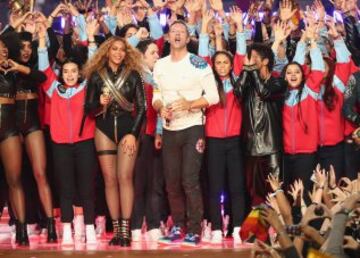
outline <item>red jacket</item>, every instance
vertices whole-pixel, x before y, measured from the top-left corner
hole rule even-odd
[[[143,74],[144,83],[144,87],[146,100],[146,121],[145,134],[153,136],[155,135],[157,126],[157,113],[153,107],[152,104],[153,94],[153,90],[155,83],[153,79],[152,75],[150,72]],[[163,49],[164,43],[164,38],[162,37],[158,39],[155,42],[159,50],[159,56],[162,56]]]
[[[145,134],[149,135],[154,136],[156,132],[157,114],[155,110],[152,106],[153,90],[153,85],[145,81],[144,85],[146,101],[146,107],[147,105],[146,114],[146,123]]]
[[[87,115],[81,136],[80,133],[80,129],[84,113],[84,108],[86,89],[86,83],[84,82],[73,87],[64,87],[65,92],[63,93],[56,76],[52,69],[49,67],[44,71],[48,78],[42,85],[43,89],[47,94],[51,101],[50,110],[50,131],[52,140],[57,143],[65,143],[70,144],[94,138],[95,128],[95,120]]]
[[[239,136],[240,134],[242,122],[242,112],[241,107],[236,97],[233,93],[233,87],[229,79],[227,80],[223,80],[223,85],[225,93],[225,102],[223,107],[221,103],[219,103],[208,108],[206,112],[206,116],[205,133],[207,137],[222,138],[232,137],[235,136]],[[243,65],[244,55],[235,54],[234,59],[234,68],[233,75],[235,78],[239,76],[241,72]],[[205,58],[211,66],[210,57],[205,57]]]
[[[320,50],[318,49],[311,49],[312,71],[307,75],[307,79],[302,91],[301,99],[298,98],[299,89],[289,89],[289,97],[287,97],[283,110],[283,141],[285,153],[289,154],[312,153],[317,151],[318,143],[318,125],[317,100],[321,82],[324,74],[324,66]]]
[[[349,56],[348,62],[344,63],[337,63],[333,80],[333,85],[336,95],[337,99],[334,103],[334,110],[329,110],[323,101],[323,96],[325,89],[324,84],[321,88],[321,91],[319,97],[317,108],[319,116],[319,146],[333,146],[343,141],[344,140],[345,120],[342,114],[342,108],[344,100],[344,93],[346,88],[347,82],[351,73],[351,69],[352,63]]]

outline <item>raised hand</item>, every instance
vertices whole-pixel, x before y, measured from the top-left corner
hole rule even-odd
[[[312,204],[307,208],[305,213],[301,221],[301,225],[304,226],[308,225],[309,223],[315,219],[320,218],[331,218],[332,215],[330,210],[323,204]]]
[[[11,13],[9,19],[9,25],[15,29],[16,29],[20,26],[30,17],[31,17],[32,13],[30,12],[28,12],[23,15],[21,15],[17,13]]]
[[[124,9],[118,11],[117,16],[117,20],[119,27],[122,27],[128,24],[132,23],[132,15],[130,10],[124,8]]]
[[[243,30],[243,13],[241,9],[236,6],[234,6],[230,8],[230,19],[236,24],[238,32],[242,32]]]
[[[279,217],[275,210],[267,207],[260,210],[260,214],[263,219],[277,231],[279,231],[279,230],[283,225],[279,218]]]
[[[207,33],[208,29],[208,27],[211,21],[214,17],[214,12],[213,10],[210,10],[206,11],[206,12],[202,14],[202,28],[201,32],[205,34]]]
[[[290,35],[291,31],[291,27],[287,24],[289,23],[285,22],[278,21],[273,28],[275,37],[275,41],[277,42],[281,42],[287,38]]]
[[[324,21],[324,19],[326,15],[325,9],[321,1],[319,0],[315,0],[313,4],[313,9],[316,13],[317,14],[320,21]]]
[[[279,189],[281,189],[281,187],[283,184],[284,183],[280,181],[278,177],[279,176],[277,176],[270,174],[269,174],[267,178],[267,181],[270,185],[273,191],[275,191]],[[249,65],[251,65],[250,63]]]
[[[282,21],[287,21],[292,18],[295,13],[296,13],[297,9],[295,9],[293,5],[291,0],[282,0],[280,4],[279,13],[280,11],[279,16]]]
[[[336,179],[335,170],[333,166],[331,165],[330,164],[329,177],[329,188],[332,189],[336,188],[337,184],[336,186]]]
[[[78,7],[78,8],[74,6],[72,3],[68,3],[68,4],[67,6],[69,11],[72,16],[79,16],[80,14],[78,10],[79,9],[77,8],[81,9],[81,7]]]
[[[300,200],[302,199],[303,195],[304,188],[302,180],[298,179],[300,180],[295,180],[293,184],[290,186],[290,190],[288,192],[291,196],[293,199],[295,203]]]
[[[327,175],[324,169],[321,170],[319,164],[316,168],[316,170],[314,172],[316,180],[316,183],[318,187],[323,188],[325,187],[325,184],[327,184]]]
[[[197,12],[201,10],[202,6],[201,0],[187,0],[185,3],[185,8],[189,11],[187,12],[193,13]]]
[[[147,39],[149,37],[149,33],[147,29],[143,27],[140,27],[136,34],[136,37],[140,39],[141,40]]]
[[[338,187],[334,189],[329,191],[329,194],[333,194],[335,196],[332,200],[332,202],[337,203],[343,202],[349,195],[350,197],[350,193],[347,193],[343,191],[339,188]]]
[[[359,248],[359,243],[351,236],[344,236],[344,241],[345,243],[343,247],[345,248],[343,249],[347,249],[358,250]]]
[[[56,17],[62,14],[63,13],[70,12],[68,6],[63,3],[60,3],[53,11],[50,16],[51,17],[55,18]]]
[[[266,204],[273,208],[279,215],[280,213],[280,211],[276,198],[270,194],[269,193],[266,197]]]
[[[212,9],[217,12],[223,11],[223,4],[222,0],[211,0],[209,1]]]
[[[92,38],[98,33],[100,26],[97,20],[95,19],[91,20],[93,21],[88,22],[86,28],[87,34],[89,39]]]

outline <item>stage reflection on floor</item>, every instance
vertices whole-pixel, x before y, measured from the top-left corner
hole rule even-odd
[[[14,228],[7,226],[7,216],[1,218],[0,225],[0,250],[19,250],[54,251],[101,251],[124,250],[137,250],[141,251],[150,250],[174,250],[174,251],[191,250],[240,250],[248,249],[252,246],[248,244],[235,245],[231,239],[225,239],[222,244],[213,245],[213,244],[203,242],[199,245],[195,247],[183,246],[181,243],[166,245],[155,242],[148,241],[145,237],[141,242],[134,242],[133,240],[131,247],[126,248],[115,246],[109,246],[108,243],[111,238],[112,234],[101,235],[98,239],[98,243],[90,245],[85,243],[84,239],[75,240],[73,245],[69,245],[67,246],[61,245],[61,240],[55,244],[50,244],[46,243],[46,233],[42,234],[38,232],[30,227],[28,231],[29,233],[30,246],[26,247],[20,247],[15,244],[15,237]],[[59,229],[61,225],[57,225]]]

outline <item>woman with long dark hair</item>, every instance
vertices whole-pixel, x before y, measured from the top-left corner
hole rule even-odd
[[[38,86],[46,80],[46,75],[35,68],[35,63],[31,61],[33,60],[32,35],[26,31],[19,34],[21,44],[19,62],[15,65],[21,67],[28,73],[24,74],[19,74],[16,79],[16,121],[17,127],[23,138],[28,157],[29,157],[34,175],[36,181],[41,202],[47,218],[47,222],[48,242],[57,242],[55,223],[53,216],[52,193],[46,175],[46,154],[44,136],[41,126],[38,113]]]
[[[319,100],[317,105],[319,126],[319,144],[318,157],[321,167],[329,171],[331,164],[336,172],[336,178],[341,178],[344,174],[345,166],[344,136],[345,124],[344,117],[342,113],[342,108],[344,101],[344,94],[347,83],[354,67],[355,67],[351,58],[351,54],[347,48],[344,41],[337,31],[334,25],[329,24],[330,27],[329,32],[334,40],[334,47],[336,54],[336,60],[326,57],[324,58],[325,62],[325,72],[320,91]]]
[[[145,99],[143,82],[140,75],[143,70],[140,53],[127,43],[125,39],[118,37],[113,37],[103,43],[92,59],[88,61],[85,71],[86,76],[89,80],[86,108],[88,112],[97,113],[96,121],[95,142],[101,168],[104,175],[106,198],[113,224],[114,234],[109,244],[114,245],[129,246],[131,242],[130,227],[130,220],[132,212],[134,199],[133,172],[137,154],[138,137],[145,115]]]
[[[26,74],[27,70],[23,69],[24,67],[20,66],[9,57],[9,49],[5,43],[6,42],[11,42],[12,46],[18,46],[20,49],[20,44],[13,35],[6,34],[6,39],[4,35],[0,37],[0,117],[0,152],[1,160],[3,164],[6,178],[9,188],[9,198],[17,221],[16,226],[16,243],[20,245],[29,245],[29,241],[27,233],[27,227],[25,221],[25,202],[23,189],[21,181],[22,148],[18,130],[16,126],[16,121],[14,118],[16,115],[15,97],[16,93],[16,77],[15,73]]]
[[[209,204],[210,218],[212,229],[211,243],[216,244],[221,244],[223,239],[221,209],[220,198],[225,189],[229,189],[229,194],[231,205],[231,215],[234,228],[233,236],[235,244],[241,242],[239,234],[241,224],[245,216],[245,182],[240,141],[240,134],[242,122],[241,107],[233,92],[233,88],[237,79],[241,72],[244,58],[246,51],[246,37],[243,31],[242,13],[235,9],[231,13],[231,18],[236,23],[237,29],[236,39],[237,41],[237,50],[234,58],[230,52],[221,50],[216,52],[210,60],[209,47],[209,35],[207,32],[209,18],[203,19],[203,27],[199,43],[199,55],[206,59],[212,66],[217,85],[218,92],[220,97],[220,103],[208,108],[206,112],[206,120],[205,131],[207,139],[207,162],[209,186]]]
[[[313,170],[316,164],[316,156],[318,145],[318,125],[317,102],[321,83],[324,73],[324,62],[320,51],[315,41],[315,29],[309,26],[298,43],[295,55],[294,60],[284,67],[282,75],[287,84],[287,92],[283,112],[283,129],[284,159],[284,176],[287,184],[291,183],[296,179],[302,179],[306,190],[311,190],[311,185],[310,178]],[[310,40],[310,44],[311,72],[306,75],[302,66],[305,62],[306,46],[305,40]]]
[[[38,51],[39,59],[39,70],[44,71],[47,77],[46,81],[42,85],[43,89],[46,93],[51,102],[50,109],[50,130],[55,170],[55,176],[58,183],[58,188],[60,195],[61,220],[63,225],[62,244],[67,245],[73,244],[71,222],[73,221],[74,213],[73,207],[76,191],[79,193],[81,205],[84,211],[84,218],[86,226],[86,241],[89,245],[97,243],[94,225],[95,216],[94,189],[94,180],[96,168],[96,155],[94,141],[95,121],[93,117],[84,114],[84,107],[86,92],[86,86],[87,82],[82,79],[81,72],[81,66],[78,60],[71,58],[66,59],[62,64],[60,68],[59,79],[50,66],[48,52],[46,46],[45,30],[44,25],[39,25],[39,47]],[[94,34],[89,35],[89,57],[96,50],[96,46],[94,42]],[[96,28],[96,24],[92,22],[92,28],[88,30],[95,34]]]

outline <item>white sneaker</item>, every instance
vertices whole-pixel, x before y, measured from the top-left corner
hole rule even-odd
[[[167,226],[166,225],[162,220],[160,223],[160,229],[161,233],[163,236],[167,236],[169,231]]]
[[[73,222],[74,228],[74,236],[76,240],[82,240],[82,239],[85,235],[85,229],[84,220],[84,216],[82,215],[76,215],[74,218]]]
[[[105,234],[106,230],[106,217],[104,216],[98,216],[95,221],[96,233],[96,235],[100,237],[101,236]]]
[[[97,244],[97,241],[95,229],[94,225],[86,225],[85,227],[86,239],[86,243],[89,244]]]
[[[238,227],[234,227],[232,235],[233,239],[233,243],[236,244],[242,244],[242,240],[240,236],[240,229],[242,228]]]
[[[73,237],[72,236],[71,223],[63,223],[63,228],[62,241],[62,245],[73,245],[74,243]]]
[[[28,224],[27,227],[27,231],[29,236],[34,235],[39,235],[40,231],[39,232],[38,225],[36,224]]]
[[[212,230],[211,237],[211,244],[222,244],[223,239],[222,232],[221,230],[214,230],[213,232]]]
[[[202,232],[201,241],[206,243],[207,241],[207,243],[211,242],[211,237],[212,239],[211,232],[211,223],[207,223],[207,220],[204,220],[202,223]]]
[[[224,236],[226,236],[228,231],[228,227],[230,220],[230,216],[228,215],[224,216],[223,217],[223,228]]]
[[[149,241],[157,242],[162,236],[163,238],[163,236],[160,229],[154,228],[156,229],[149,230],[147,233]]]
[[[136,229],[131,231],[132,241],[137,242],[141,241],[142,239],[142,234],[141,229]]]

